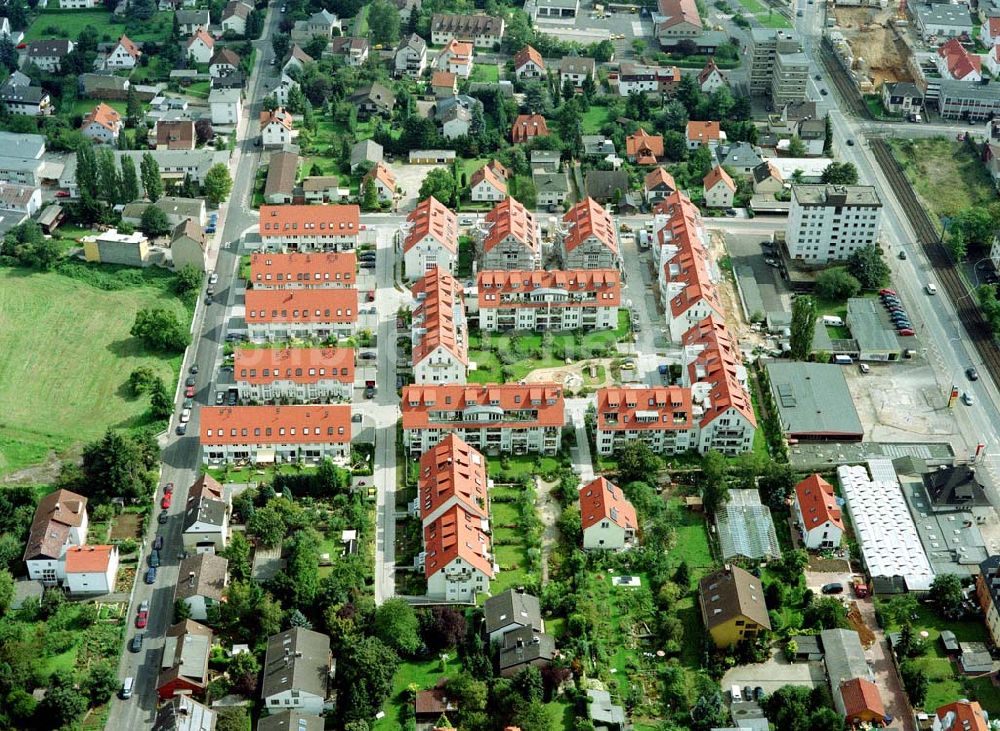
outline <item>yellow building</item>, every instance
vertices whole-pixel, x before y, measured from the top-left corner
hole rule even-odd
[[[699,603],[704,623],[717,648],[730,647],[745,639],[753,639],[760,633],[771,629],[762,587],[760,580],[738,566],[728,566],[721,570],[702,578],[699,584]]]

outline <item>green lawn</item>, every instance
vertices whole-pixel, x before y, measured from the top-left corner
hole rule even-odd
[[[70,115],[85,115],[93,110],[100,102],[99,100],[87,99],[77,99],[72,102],[68,109],[62,109],[63,112]],[[127,103],[123,101],[104,101],[104,103],[113,108],[124,116],[126,112]]]
[[[608,111],[607,107],[601,106],[591,106],[587,111],[583,113],[581,120],[582,124],[582,134],[597,134],[608,120]]]
[[[0,278],[0,412],[0,476],[44,460],[51,449],[58,452],[99,436],[109,427],[128,427],[140,424],[148,406],[146,399],[132,400],[124,394],[124,385],[130,372],[141,365],[151,367],[173,387],[178,367],[176,358],[149,355],[129,333],[138,309],[153,306],[169,308],[186,319],[190,316],[168,288],[172,278],[155,271],[146,274],[148,283],[108,292],[58,273],[41,273],[18,269],[1,269]],[[138,270],[132,270],[140,283],[144,275]]]
[[[494,83],[498,83],[500,79],[499,69],[496,64],[490,64],[478,63],[474,65],[473,70],[470,76],[470,82]]]
[[[75,41],[83,28],[89,25],[97,29],[100,41],[108,42],[117,40],[122,34],[127,34],[132,41],[151,41],[162,42],[168,39],[172,32],[173,24],[173,15],[170,11],[157,12],[150,20],[139,23],[129,23],[113,18],[112,13],[102,10],[71,10],[67,11],[47,10],[39,13],[25,33],[25,41],[47,38],[70,38]]]
[[[740,5],[752,13],[764,27],[773,28],[790,28],[791,26],[787,18],[777,12],[771,12],[768,6],[758,0],[739,0]]]
[[[207,99],[211,90],[210,82],[206,81],[192,83],[186,87],[185,92],[190,95]]]
[[[353,37],[365,37],[368,33],[368,25],[367,18],[369,7],[366,5],[362,5],[355,17],[353,23]]]

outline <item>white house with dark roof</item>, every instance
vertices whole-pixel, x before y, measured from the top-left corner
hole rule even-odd
[[[500,640],[507,632],[525,627],[530,628],[537,632],[544,632],[544,621],[541,614],[539,599],[530,594],[509,589],[503,593],[486,599],[483,606],[485,625],[485,631],[488,635],[490,643]]]
[[[188,500],[184,515],[182,540],[185,550],[194,553],[214,553],[225,548],[228,542],[229,524],[229,503],[222,485],[209,475],[203,474],[191,487],[188,492]]]
[[[60,560],[70,546],[81,546],[86,544],[88,531],[87,498],[67,490],[59,489],[42,498],[37,505],[23,557],[30,579],[40,581],[52,587],[65,578],[64,567]]]
[[[228,559],[209,553],[201,553],[186,557],[180,563],[177,581],[174,590],[174,603],[181,601],[187,606],[191,619],[202,622],[208,620],[208,610],[224,601],[225,589],[228,583]]]
[[[293,709],[318,715],[323,712],[334,665],[328,636],[309,629],[295,627],[268,639],[262,679],[261,696],[265,708],[278,710]]]

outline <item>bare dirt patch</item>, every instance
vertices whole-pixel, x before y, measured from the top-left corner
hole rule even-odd
[[[896,4],[890,3],[885,9],[860,7],[856,8],[837,7],[834,12],[840,30],[850,45],[855,59],[854,69],[858,71],[863,62],[866,66],[876,89],[882,82],[913,81],[907,66],[908,49],[891,26],[896,14]]]
[[[851,602],[848,611],[847,618],[852,627],[859,635],[862,645],[866,648],[870,647],[876,640],[875,633],[868,627],[863,618],[856,602]]]
[[[134,539],[139,535],[140,517],[137,513],[123,513],[116,518],[111,534],[111,540],[123,540],[131,538]]]
[[[589,379],[589,365],[599,365],[604,367],[604,381],[599,383],[589,383],[591,387],[597,388],[615,386],[616,384],[611,376],[611,365],[612,359],[605,358],[603,359],[592,359],[574,364],[549,368],[536,369],[527,374],[524,380],[528,383],[556,383],[572,390],[579,390],[585,385],[584,376],[586,371]]]

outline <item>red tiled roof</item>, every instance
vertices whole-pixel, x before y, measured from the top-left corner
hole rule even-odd
[[[736,185],[729,174],[720,165],[716,165],[703,179],[704,190],[708,191],[715,187],[720,181],[731,190],[736,191]]]
[[[466,66],[470,64],[473,56],[473,44],[470,42],[464,42],[453,38],[439,54],[437,58],[447,57],[447,63],[454,64],[460,66]]]
[[[878,688],[870,681],[864,678],[854,678],[841,682],[840,689],[845,709],[845,717],[849,724],[857,720],[868,720],[871,716],[880,720],[885,717],[885,711]]]
[[[940,46],[938,50],[938,56],[944,59],[949,72],[954,79],[961,80],[974,73],[981,73],[982,60],[979,55],[969,53],[957,38],[952,38]]]
[[[701,28],[702,22],[696,6],[695,0],[658,0],[659,13],[667,18],[658,25],[658,28],[668,28],[681,23],[686,22]]]
[[[358,305],[357,291],[353,288],[330,288],[328,289],[267,290],[261,289],[248,289],[245,295],[246,322],[250,324],[259,323],[305,323],[310,322],[347,324],[356,322]]]
[[[348,443],[351,439],[351,405],[335,405],[238,406],[230,407],[203,407],[200,412],[201,444],[206,445],[218,445],[265,444],[269,443],[284,444]]]
[[[525,385],[515,384],[448,384],[431,386],[411,385],[404,388],[401,401],[402,425],[404,429],[472,427],[480,425],[496,428],[562,427],[565,423],[564,398],[561,386],[551,383]],[[491,406],[503,409],[505,418],[511,412],[534,412],[532,416],[526,413],[524,419],[512,417],[493,420],[491,414],[483,414],[482,421],[464,419],[462,411],[470,408]],[[454,414],[445,420],[436,418],[432,423],[430,413],[441,415]]]
[[[990,38],[996,38],[1000,33],[1000,17],[994,16],[987,19],[987,26]]]
[[[597,390],[597,428],[606,431],[633,431],[687,430],[693,426],[690,390],[677,386],[664,387],[626,387],[602,388]]]
[[[421,518],[425,520],[440,507],[454,498],[470,512],[484,518],[488,518],[488,482],[485,459],[481,453],[454,434],[450,434],[421,456],[418,489]]]
[[[376,163],[374,167],[366,174],[362,180],[362,185],[369,179],[375,179],[381,182],[390,191],[394,193],[396,189],[396,178],[389,167],[380,161]]]
[[[356,256],[353,252],[301,252],[274,253],[256,252],[251,254],[250,282],[255,285],[275,287],[283,287],[295,284],[305,286],[319,286],[333,284],[355,286]]]
[[[698,81],[700,87],[713,73],[717,72],[721,73],[713,58],[715,57],[710,57],[701,71],[698,76]]]
[[[213,56],[210,61],[210,65],[227,64],[237,68],[241,61],[240,56],[230,49],[224,47],[215,51]]]
[[[942,731],[989,731],[986,715],[979,702],[975,701],[960,700],[940,707],[936,710],[936,715],[942,722]],[[1000,21],[1000,18],[990,18],[991,21],[996,20]]]
[[[616,486],[603,477],[598,477],[587,485],[581,488],[579,492],[580,508],[582,526],[584,530],[604,520],[610,520],[621,528],[636,530],[638,526],[634,507],[623,495],[621,489]]]
[[[117,45],[121,47],[132,57],[137,59],[141,54],[141,52],[136,44],[123,34],[120,38]]]
[[[813,474],[796,485],[796,496],[805,524],[806,531],[824,524],[828,521],[842,530],[844,529],[841,512],[836,500],[833,487],[818,474]]]
[[[618,253],[617,239],[613,220],[610,214],[592,198],[588,197],[574,206],[564,215],[563,220],[569,230],[563,241],[564,250],[568,253],[592,236],[614,253]]]
[[[540,244],[538,227],[534,214],[528,210],[519,202],[513,198],[509,197],[498,204],[485,216],[485,223],[489,226],[489,230],[484,239],[483,246],[484,253],[491,251],[497,244],[511,236],[537,254],[540,250]]]
[[[298,236],[322,236],[327,235],[354,236],[358,234],[360,223],[360,209],[358,205],[261,205],[260,210],[260,233],[263,238],[271,237]]]
[[[516,53],[513,59],[515,71],[519,69],[525,64],[530,61],[534,63],[539,69],[544,70],[545,68],[544,62],[540,53],[529,44]]]
[[[431,84],[432,88],[454,88],[458,76],[454,73],[445,71],[434,71],[431,77]]]
[[[738,378],[742,365],[742,359],[738,345],[721,318],[710,315],[683,334],[681,340],[683,345],[690,348],[701,348],[694,360],[689,365],[690,383],[707,383],[712,385],[708,394],[709,402],[699,424],[705,427],[732,407],[756,428],[756,418],[749,393]]]
[[[700,218],[689,199],[680,192],[675,192],[657,205],[654,211],[668,215],[670,219],[665,227],[658,232],[658,243],[662,246],[670,245],[677,248],[677,252],[663,264],[667,282],[678,282],[684,286],[671,299],[670,304],[673,317],[681,317],[692,305],[705,301],[717,314],[722,315],[722,303],[716,286],[711,278],[708,266],[708,255],[697,234]]]
[[[516,119],[513,125],[511,135],[513,144],[519,143],[527,141],[536,137],[545,137],[549,135],[545,118],[541,115],[537,114],[520,114]]]
[[[290,381],[297,384],[312,384],[327,380],[333,380],[350,385],[354,384],[355,370],[355,352],[353,348],[241,348],[236,350],[234,361],[234,378],[237,383],[244,382],[255,385],[273,383],[277,381]]]
[[[484,532],[481,518],[456,505],[444,513],[436,520],[424,528],[425,564],[425,576],[429,578],[439,571],[445,569],[455,558],[460,558],[464,561],[490,578],[494,575],[492,560],[489,557],[491,545],[489,536]]]
[[[629,135],[626,139],[626,150],[628,156],[635,157],[642,161],[644,160],[648,162],[655,163],[657,158],[663,157],[664,153],[664,146],[663,137],[658,135],[650,135],[641,128],[635,134]]]
[[[412,291],[414,297],[423,296],[413,313],[414,322],[419,322],[424,331],[419,340],[413,347],[412,361],[415,365],[434,352],[439,346],[449,351],[463,364],[468,364],[466,326],[464,321],[455,322],[455,308],[463,306],[461,288],[453,276],[435,266],[414,284]]]
[[[199,500],[203,498],[218,501],[224,501],[225,490],[219,482],[209,474],[205,473],[200,476],[191,486],[188,491],[188,501]]]
[[[260,128],[263,129],[273,123],[279,124],[289,130],[293,129],[293,115],[282,107],[270,111],[266,110],[261,111],[259,116]]]
[[[403,249],[405,253],[429,235],[454,254],[458,251],[458,226],[456,214],[435,198],[431,196],[418,204],[414,210],[407,216],[407,222],[412,225],[403,243]]]
[[[480,310],[485,309],[514,306],[519,307],[577,307],[581,303],[575,297],[582,293],[596,292],[597,296],[591,300],[584,300],[588,304],[604,307],[619,307],[621,302],[621,288],[619,271],[612,269],[597,269],[593,270],[516,270],[510,271],[490,270],[478,272],[478,300]],[[564,290],[571,296],[564,302],[540,301],[534,302],[526,297],[535,290]],[[512,294],[525,295],[512,302],[504,301],[504,295]],[[493,297],[487,300],[487,294]]]
[[[496,176],[506,181],[511,178],[511,171],[494,157],[486,165]]]
[[[84,546],[72,546],[68,548],[65,557],[65,569],[67,574],[82,573],[106,573],[109,567],[115,547],[110,545],[86,545]]]
[[[710,141],[718,141],[720,137],[721,128],[718,121],[689,121],[687,125],[687,139],[692,142],[697,141],[704,144]]]
[[[187,48],[190,48],[196,40],[200,39],[210,49],[214,48],[215,43],[214,39],[204,29],[200,28],[188,39]]]
[[[121,116],[118,111],[106,104],[101,102],[83,118],[81,129],[85,128],[93,122],[109,130],[114,131],[118,128],[121,123]]]
[[[662,184],[666,185],[671,191],[676,191],[677,187],[673,176],[662,167],[658,167],[646,175],[644,179],[644,188],[648,191],[653,189]]]
[[[483,167],[474,172],[470,180],[470,188],[473,188],[481,182],[485,180],[490,185],[504,194],[507,194],[507,186],[505,181],[495,173],[495,171],[488,165],[484,165]]]

